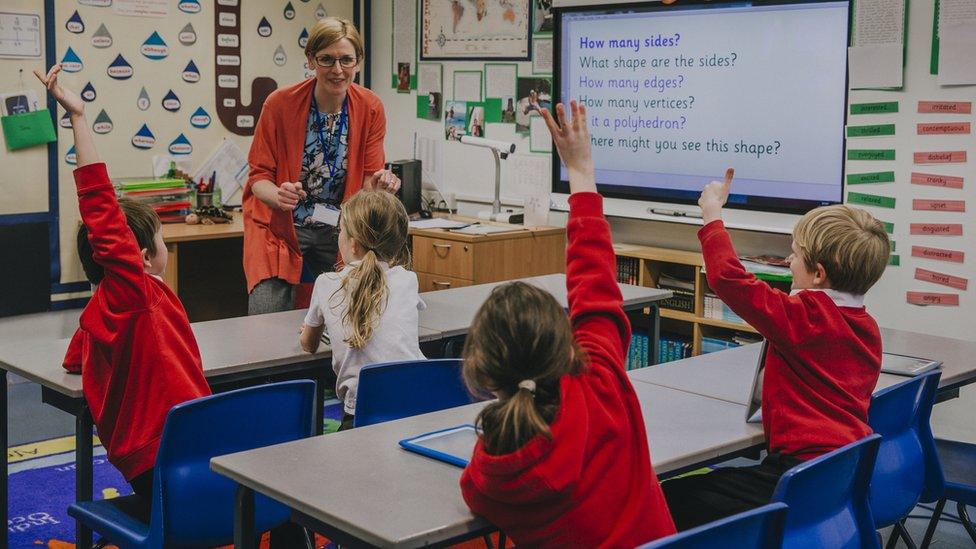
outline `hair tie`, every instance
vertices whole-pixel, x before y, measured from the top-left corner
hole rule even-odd
[[[518,383],[518,388],[528,390],[534,397],[536,389],[536,384],[534,380],[530,379],[526,379]]]

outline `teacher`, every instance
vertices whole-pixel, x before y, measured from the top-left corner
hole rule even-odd
[[[350,21],[335,17],[327,17],[318,21],[311,31],[305,49],[308,67],[316,72],[313,78],[276,90],[267,98],[257,124],[248,159],[250,171],[243,198],[244,228],[244,269],[249,294],[248,314],[259,314],[293,309],[295,287],[301,280],[303,263],[311,276],[334,270],[338,257],[338,217],[340,205],[361,189],[397,191],[401,181],[384,167],[385,112],[378,95],[352,82],[365,59],[362,37]]]

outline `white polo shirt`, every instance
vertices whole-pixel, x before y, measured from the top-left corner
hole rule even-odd
[[[349,326],[343,324],[342,318],[347,308],[348,298],[341,292],[337,293],[343,280],[358,262],[352,262],[338,272],[324,273],[317,278],[304,324],[310,327],[325,326],[333,353],[332,364],[337,377],[336,395],[344,404],[344,412],[355,415],[359,372],[362,366],[391,361],[425,359],[419,347],[419,310],[427,307],[419,297],[417,275],[399,265],[390,269],[386,263],[381,262],[387,285],[387,301],[381,312],[369,341],[359,349],[351,349],[346,341],[351,333]]]

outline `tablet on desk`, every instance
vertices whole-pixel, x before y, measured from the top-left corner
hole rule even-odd
[[[913,377],[937,368],[941,366],[941,362],[917,357],[887,353],[883,353],[882,360],[881,371],[884,373]]]
[[[762,420],[761,408],[764,367],[768,346],[768,342],[763,340],[750,392],[747,408],[746,419],[747,423],[760,423]]]
[[[473,425],[467,424],[419,435],[399,441],[399,445],[405,449],[458,467],[465,467],[470,462],[478,436],[477,429]]]

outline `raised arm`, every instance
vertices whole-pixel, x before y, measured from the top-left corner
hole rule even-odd
[[[74,174],[82,221],[88,229],[88,236],[93,252],[93,259],[104,268],[104,277],[100,283],[110,286],[102,293],[110,310],[119,311],[145,307],[148,294],[145,287],[146,279],[142,254],[119,206],[104,164],[100,162],[84,112],[84,103],[74,92],[61,86],[57,79],[62,67],[58,63],[45,76],[35,70],[35,74],[61,106],[67,111],[72,124],[77,162]]]
[[[739,260],[722,221],[721,213],[730,191],[734,170],[729,167],[722,182],[714,181],[706,185],[699,199],[705,225],[698,233],[704,258],[706,275],[710,288],[737,314],[766,338],[776,343],[789,345],[801,342],[810,331],[809,323],[816,320],[806,318],[803,307],[796,303],[784,292],[774,289],[747,271]]]
[[[540,112],[549,129],[561,159],[569,171],[570,189],[570,214],[567,226],[567,284],[569,307],[576,340],[587,353],[592,364],[622,370],[630,340],[630,324],[622,308],[622,298],[615,276],[615,257],[612,246],[610,227],[603,214],[601,196],[597,193],[585,107],[571,101],[571,120],[567,120],[564,104],[556,107],[558,121],[544,108]]]
[[[58,82],[58,75],[62,69],[61,64],[55,64],[46,75],[37,70],[33,71],[35,75],[47,89],[54,99],[67,111],[72,126],[77,162],[77,169],[100,161],[93,140],[91,132],[84,113],[84,101],[74,92],[61,86]]]

